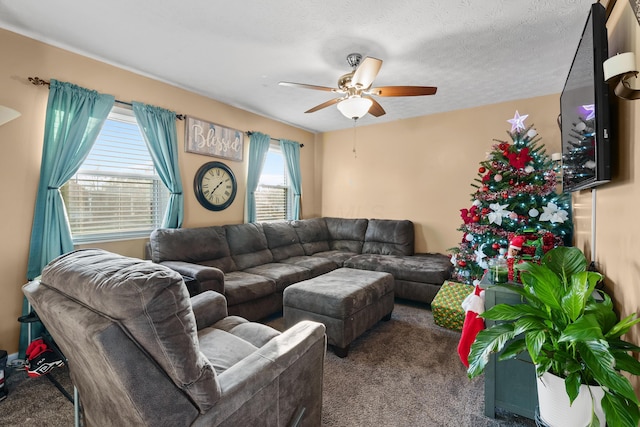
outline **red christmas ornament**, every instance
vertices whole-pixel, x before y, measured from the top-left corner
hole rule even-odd
[[[499,149],[503,151],[509,150],[508,149],[508,144],[506,143],[503,143],[499,144]]]
[[[506,150],[502,152],[503,156],[507,157],[509,156],[509,152]]]
[[[510,179],[509,182],[510,185],[513,185],[515,181],[512,179]]]
[[[494,244],[493,242],[492,247],[494,250],[498,250],[500,246],[499,244],[495,243]]]
[[[506,191],[502,193],[502,197],[505,199],[509,198],[508,197],[508,193]]]
[[[474,215],[476,216],[473,216],[472,220],[474,221],[472,222],[478,222],[480,221],[480,217],[478,215]]]
[[[481,211],[481,215],[485,216],[489,213],[489,209],[487,208],[483,208]]]
[[[481,191],[486,192],[490,191],[489,190],[489,187],[487,186],[483,186],[481,189]]]
[[[459,266],[462,267],[466,267],[467,264],[465,260],[459,260],[458,263]]]
[[[486,172],[486,168],[484,167],[480,167],[479,169],[479,173],[484,173]]]

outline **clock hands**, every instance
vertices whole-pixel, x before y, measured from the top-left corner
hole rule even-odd
[[[222,185],[224,181],[220,181],[220,183],[214,187],[214,189],[210,192],[213,193],[217,190],[218,187],[219,189],[220,185]]]

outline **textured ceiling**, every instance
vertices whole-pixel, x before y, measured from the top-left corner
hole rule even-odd
[[[359,120],[359,125],[364,125],[561,92],[586,20],[592,0],[276,0],[187,0],[179,2],[164,0],[0,0],[0,27],[166,82],[243,109],[306,129],[319,132],[352,127],[352,122],[340,114],[335,105],[308,115],[304,111],[333,97],[333,93],[279,86],[278,81],[290,81],[333,87],[341,75],[351,70],[345,59],[351,51],[382,59],[384,63],[373,86],[404,85],[438,86],[438,93],[433,96],[377,99],[388,113],[378,118],[368,115]]]

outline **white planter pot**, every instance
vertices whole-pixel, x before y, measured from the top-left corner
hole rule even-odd
[[[541,420],[550,427],[584,427],[590,425],[593,408],[598,417],[601,426],[605,426],[605,417],[602,409],[601,402],[604,392],[601,387],[581,385],[578,396],[571,406],[565,388],[564,379],[556,376],[546,371],[542,376],[537,378],[537,385],[539,412]]]

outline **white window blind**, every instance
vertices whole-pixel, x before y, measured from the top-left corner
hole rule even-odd
[[[256,222],[267,222],[288,219],[291,205],[291,192],[285,160],[279,145],[271,145],[268,152],[257,189],[255,196],[256,208]]]
[[[61,189],[71,228],[74,243],[81,243],[142,237],[146,237],[153,229],[160,227],[169,197],[169,192],[157,175],[152,160],[132,111],[124,108],[114,107],[89,154],[78,171]]]

